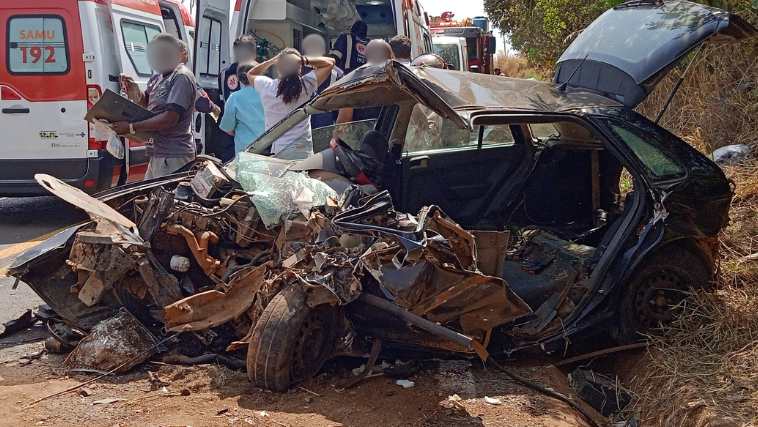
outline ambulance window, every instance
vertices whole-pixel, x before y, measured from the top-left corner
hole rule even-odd
[[[166,32],[172,35],[181,40],[182,36],[177,18],[173,10],[169,8],[161,8],[161,12]]]
[[[61,17],[49,15],[41,16],[24,15],[11,17],[8,22],[7,65],[9,72],[13,74],[66,74],[69,68],[67,41],[65,24]]]
[[[222,26],[221,21],[205,16],[201,19],[199,32],[204,35],[207,34],[207,38],[199,41],[198,51],[197,55],[198,61],[198,69],[200,74],[206,76],[218,76],[221,68],[221,57],[220,52],[221,48]]]
[[[143,76],[151,76],[152,70],[149,64],[147,56],[147,44],[157,35],[161,33],[161,29],[157,26],[130,21],[122,20],[121,26],[124,43],[127,54],[135,69],[138,75]]]

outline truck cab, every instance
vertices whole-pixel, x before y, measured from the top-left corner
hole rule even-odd
[[[439,36],[435,36],[432,40],[434,53],[443,58],[450,69],[461,71],[469,71],[467,39],[463,37]]]

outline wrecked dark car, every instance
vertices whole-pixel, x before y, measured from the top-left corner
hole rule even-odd
[[[687,290],[709,286],[718,256],[716,235],[727,222],[732,190],[720,168],[683,141],[632,110],[649,93],[674,62],[706,40],[738,39],[755,35],[755,29],[723,11],[683,1],[661,3],[633,2],[607,12],[581,34],[560,59],[554,84],[422,67],[412,69],[393,61],[357,69],[272,128],[228,166],[201,158],[188,171],[103,192],[95,199],[44,175],[37,180],[54,194],[87,211],[94,221],[64,231],[19,257],[9,273],[30,285],[70,328],[85,333],[126,309],[154,335],[178,334],[217,353],[246,354],[249,379],[260,386],[280,391],[318,371],[327,359],[339,354],[376,356],[383,349],[453,353],[485,359],[530,348],[560,354],[574,341],[603,331],[620,341],[637,340],[640,333],[672,319]],[[304,161],[283,161],[262,156],[277,137],[309,115],[346,108],[382,107],[377,119],[320,131],[322,151]],[[649,30],[629,39],[620,21]]]

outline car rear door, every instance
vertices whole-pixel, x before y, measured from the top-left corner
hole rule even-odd
[[[449,120],[445,119],[418,103],[414,108],[405,138],[405,152],[401,158],[400,175],[396,185],[401,189],[395,196],[399,201],[399,210],[412,213],[427,205],[438,205],[450,216],[464,226],[482,226],[480,218],[491,194],[509,178],[526,159],[526,147],[518,127],[500,124],[475,126],[472,130],[459,128]]]
[[[31,180],[34,173],[47,173],[65,179],[75,179],[85,176],[88,166],[87,123],[83,120],[87,106],[81,27],[76,1],[41,0],[33,2],[18,2],[2,1],[0,9],[0,45],[4,51],[0,65],[0,128],[3,134],[0,144],[0,181]]]
[[[716,8],[683,0],[672,0],[664,2],[636,1],[627,2],[605,12],[587,27],[570,45],[558,60],[554,79],[556,83],[597,92],[622,103],[629,108],[634,108],[649,94],[661,79],[683,56],[709,39],[728,41],[739,40],[756,35],[756,29],[740,17]]]

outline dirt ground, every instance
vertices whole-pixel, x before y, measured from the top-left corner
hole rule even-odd
[[[11,338],[19,342],[21,334],[1,341],[0,354],[7,357],[0,357],[0,426],[35,425],[45,426],[68,425],[107,426],[132,425],[171,426],[257,425],[266,426],[364,426],[373,425],[396,426],[582,426],[588,424],[566,404],[515,384],[501,373],[481,368],[467,361],[435,361],[408,378],[416,383],[414,387],[405,389],[386,376],[371,377],[350,390],[339,387],[351,376],[349,368],[333,368],[286,394],[266,392],[251,386],[245,374],[218,365],[178,366],[149,362],[122,376],[108,377],[85,386],[86,393],[75,391],[28,406],[34,400],[90,380],[96,374],[66,373],[61,367],[64,356],[51,354],[34,357],[43,347],[41,342],[27,343],[8,353]],[[518,367],[520,374],[566,392],[565,375],[553,367]],[[152,383],[148,372],[155,374],[165,385]],[[500,404],[485,403],[485,396],[498,399]],[[448,398],[456,394],[461,398],[456,404]],[[22,335],[26,339],[36,336],[32,333]]]

